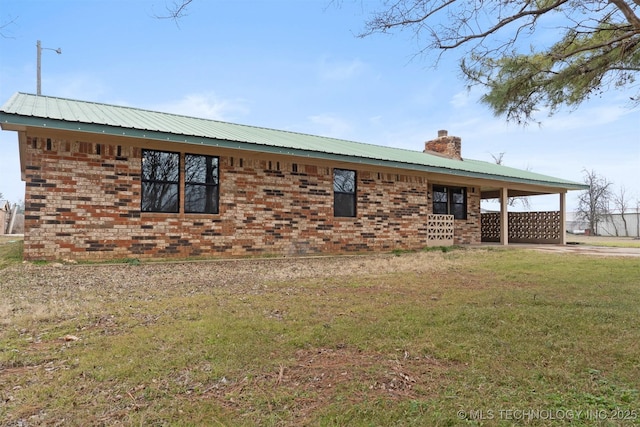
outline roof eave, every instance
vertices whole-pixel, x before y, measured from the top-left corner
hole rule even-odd
[[[186,144],[244,150],[254,152],[277,154],[336,161],[373,166],[381,166],[416,171],[437,173],[475,179],[481,179],[547,187],[560,190],[583,190],[589,188],[585,184],[536,180],[478,172],[468,171],[458,169],[367,157],[285,147],[224,139],[220,139],[140,129],[118,127],[101,124],[78,122],[22,115],[0,111],[0,127],[15,131],[17,127],[27,127],[58,130],[59,131],[73,131],[94,134]]]

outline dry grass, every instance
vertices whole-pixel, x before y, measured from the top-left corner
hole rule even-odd
[[[22,250],[23,246],[22,237],[2,235],[0,235],[0,270],[10,265],[18,263],[22,261]]]
[[[640,248],[640,239],[632,237],[597,236],[573,235],[567,235],[567,242],[576,243],[581,245],[585,245],[609,247],[632,248]]]
[[[640,266],[636,259],[600,258],[519,250],[481,249],[330,258],[248,260],[136,265],[54,265],[13,264],[3,270],[0,282],[0,425],[334,425],[513,425],[497,411],[504,409],[607,411],[608,419],[579,418],[571,425],[631,425],[638,420],[640,379]],[[533,419],[515,424],[546,425],[565,424],[567,420]],[[615,409],[628,418],[612,420]]]

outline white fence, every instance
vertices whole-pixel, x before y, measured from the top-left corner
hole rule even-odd
[[[598,224],[598,234],[604,236],[640,237],[640,212],[633,212],[633,213],[617,214],[611,214],[603,221]]]

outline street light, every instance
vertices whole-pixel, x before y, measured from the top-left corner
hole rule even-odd
[[[43,48],[41,45],[41,41],[37,39],[37,96],[41,95],[41,58],[42,50],[51,50],[57,53],[57,54],[61,54],[62,52],[61,48],[56,49],[48,48]]]

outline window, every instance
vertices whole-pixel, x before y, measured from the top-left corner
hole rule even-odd
[[[453,214],[455,219],[466,219],[466,192],[464,188],[454,188],[450,190],[451,198],[451,208],[450,212]]]
[[[461,187],[455,187],[433,186],[433,214],[449,214],[453,215],[455,219],[466,219],[467,215],[466,194],[466,189]]]
[[[446,187],[439,187],[433,186],[433,214],[449,214],[448,203],[448,192]]]
[[[184,211],[187,213],[218,213],[218,198],[219,194],[218,187],[219,170],[218,166],[219,162],[218,158],[210,156],[185,154],[185,202]]]
[[[180,155],[176,153],[151,150],[142,150],[142,197],[141,210],[144,212],[162,212],[177,213],[179,210],[179,185]]]
[[[356,217],[356,172],[351,170],[334,169],[333,179],[334,195],[334,216],[339,217]]]
[[[142,196],[141,211],[146,212],[155,212],[176,213],[180,212],[180,179],[181,169],[179,153],[150,150],[142,150]],[[200,155],[184,154],[184,213],[218,213],[219,197],[219,157]]]

